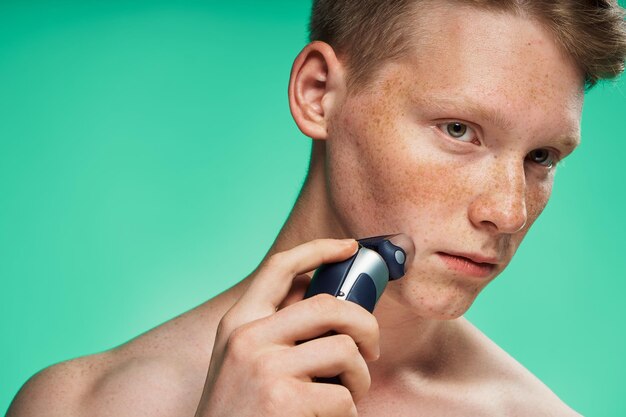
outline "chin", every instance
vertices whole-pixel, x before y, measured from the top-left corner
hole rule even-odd
[[[439,277],[435,280],[431,277],[424,279],[417,277],[406,276],[401,279],[390,284],[386,292],[395,302],[410,310],[416,315],[425,319],[438,320],[452,320],[460,317],[469,309],[484,286],[475,282],[471,282],[453,277]]]

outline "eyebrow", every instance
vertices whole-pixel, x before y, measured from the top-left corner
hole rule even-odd
[[[459,99],[450,99],[452,98],[433,95],[420,95],[413,98],[413,101],[426,106],[434,107],[440,110],[458,110],[464,112],[469,112],[477,115],[481,118],[503,130],[510,130],[514,124],[500,108],[489,108],[467,97],[463,97]],[[556,139],[560,144],[566,148],[572,150],[576,148],[580,143],[580,138],[578,135],[572,136],[566,135]]]

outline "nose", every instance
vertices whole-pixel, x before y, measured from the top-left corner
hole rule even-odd
[[[524,167],[503,163],[499,166],[491,168],[481,179],[482,185],[478,188],[482,191],[469,205],[469,217],[474,226],[480,229],[486,229],[492,233],[513,234],[523,229],[527,220],[526,197],[526,181]]]

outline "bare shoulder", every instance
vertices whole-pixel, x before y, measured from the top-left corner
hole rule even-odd
[[[482,352],[477,357],[474,365],[478,373],[487,373],[492,382],[490,390],[496,392],[501,415],[512,416],[526,416],[530,415],[538,417],[575,417],[581,415],[566,404],[547,386],[538,378],[473,325],[465,319],[461,319],[471,344],[475,344],[476,351]]]
[[[168,416],[178,412],[187,411],[181,415],[193,415],[194,410],[189,411],[184,405],[190,404],[190,391],[194,391],[186,383],[185,369],[174,362],[165,359],[144,356],[128,357],[121,357],[120,352],[113,351],[85,357],[54,365],[38,373],[29,380],[19,392],[9,410],[7,417],[29,417],[48,416],[52,417],[113,416]]]
[[[108,368],[106,364],[107,360],[104,355],[96,355],[92,357],[80,358],[51,366],[37,373],[26,382],[14,399],[7,413],[7,417],[55,416],[66,416],[70,417],[82,415],[79,405],[80,401],[87,393],[89,389],[87,382],[96,374],[105,372],[103,368]]]
[[[193,415],[201,395],[209,363],[216,327],[223,314],[223,309],[210,302],[171,320],[113,350],[60,363],[47,368],[33,376],[25,383],[8,410],[7,417],[52,417],[147,416],[168,416]]]

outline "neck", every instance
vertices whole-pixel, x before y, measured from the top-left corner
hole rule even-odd
[[[418,317],[399,302],[384,293],[379,302],[374,313],[379,323],[381,338],[381,357],[370,369],[372,374],[378,373],[381,379],[393,376],[398,373],[417,375],[427,377],[440,373],[443,368],[443,357],[449,357],[450,335],[455,323],[449,321],[431,320]],[[317,238],[354,238],[338,219],[331,206],[326,186],[324,159],[325,148],[323,143],[315,145],[306,181],[290,214],[275,241],[260,265],[261,267],[272,254],[290,249],[298,245]],[[253,273],[244,283],[254,277]]]
[[[315,143],[307,176],[304,185],[288,218],[268,252],[265,259],[273,254],[287,250],[308,241],[320,238],[353,238],[337,219],[330,206],[324,175],[325,169],[324,165],[325,153],[324,143]]]

